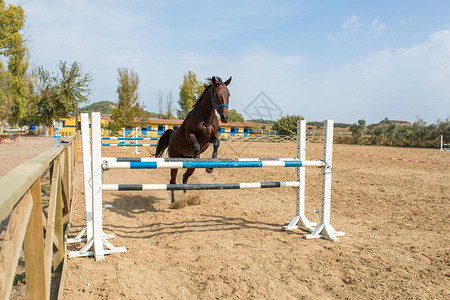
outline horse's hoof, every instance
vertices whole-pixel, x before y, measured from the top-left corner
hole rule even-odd
[[[206,172],[208,173],[212,173],[214,169],[212,168],[206,168]]]

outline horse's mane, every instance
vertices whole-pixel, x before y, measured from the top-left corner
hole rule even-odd
[[[204,85],[204,90],[196,102],[193,107],[195,108],[205,97],[210,88],[211,88],[212,84],[212,78],[207,78],[206,81],[210,83]],[[218,85],[222,85],[223,83],[221,78],[217,76],[215,76],[217,86]]]

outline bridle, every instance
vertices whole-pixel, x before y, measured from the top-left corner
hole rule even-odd
[[[217,105],[214,100],[213,93],[213,88],[214,88],[211,84],[211,100],[217,111],[218,113],[218,109],[221,107],[228,107],[228,104],[225,104]]]

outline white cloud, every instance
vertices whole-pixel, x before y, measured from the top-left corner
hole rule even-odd
[[[364,118],[370,122],[376,122],[385,117],[396,119],[413,120],[418,115],[431,122],[449,117],[450,107],[450,30],[445,30],[431,34],[429,39],[426,43],[418,44],[408,48],[394,49],[387,49],[374,52],[361,61],[333,70],[326,74],[316,76],[301,86],[306,98],[317,103],[317,107],[321,107],[322,118],[329,116],[342,121],[355,121],[359,118]],[[308,105],[311,114],[318,115],[312,107]],[[306,107],[298,105],[297,110]]]
[[[351,16],[342,24],[342,28],[349,32],[356,32],[360,31],[360,30],[364,24],[363,22],[358,22],[358,16]]]
[[[329,40],[338,41],[344,39],[351,35],[358,33],[363,29],[364,23],[360,21],[358,16],[352,16],[348,18],[347,18],[342,25],[342,30],[339,31],[335,33],[331,33],[327,36]]]
[[[378,18],[377,18],[373,20],[369,28],[369,32],[375,37],[377,37],[385,30],[386,26],[385,22],[380,24],[380,23]]]

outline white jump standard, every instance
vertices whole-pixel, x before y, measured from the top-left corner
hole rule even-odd
[[[88,236],[86,245],[79,251],[72,252],[72,256],[79,256],[94,255],[96,260],[102,260],[105,254],[127,251],[124,247],[115,247],[105,239],[112,237],[103,233],[102,214],[102,191],[134,191],[157,190],[203,190],[292,187],[298,188],[297,199],[297,211],[293,219],[282,229],[289,230],[300,228],[311,233],[304,236],[308,239],[315,238],[323,238],[338,242],[338,237],[345,234],[334,230],[330,223],[330,215],[333,127],[333,120],[326,121],[324,141],[324,151],[323,160],[309,161],[305,160],[305,152],[306,122],[302,120],[298,122],[297,143],[297,158],[268,158],[212,159],[150,158],[116,157],[101,157],[100,117],[100,113],[92,113],[92,139],[89,145],[89,126],[87,114],[82,114],[83,152],[83,159],[89,161],[90,157],[89,146],[92,145],[92,168],[85,167],[85,182],[87,226]],[[297,169],[297,181],[277,182],[218,183],[208,184],[107,184],[102,182],[102,174],[104,170],[119,169],[200,168],[261,168],[263,167],[293,167]],[[305,215],[305,167],[318,167],[322,169],[322,200],[321,223],[314,229],[315,223],[309,221]],[[93,246],[93,251],[87,251]],[[92,195],[91,200],[88,195]],[[108,249],[104,249],[105,244]]]
[[[321,219],[321,223],[310,233],[312,234],[305,235],[306,239],[321,238],[325,238],[334,241],[339,241],[338,237],[345,235],[345,233],[336,231],[332,226],[330,222],[331,212],[331,185],[332,163],[333,139],[333,121],[329,121],[325,123],[325,130],[326,134],[324,138],[323,163],[324,161],[325,165],[322,169],[322,200]]]
[[[97,260],[101,260],[105,254],[110,254],[118,252],[126,252],[126,247],[116,247],[106,240],[114,237],[114,233],[108,235],[103,232],[102,221],[102,205],[101,176],[94,176],[97,174],[102,174],[102,170],[92,163],[100,158],[99,145],[92,145],[92,157],[91,154],[91,144],[89,134],[89,118],[87,113],[81,113],[81,120],[82,144],[85,200],[86,220],[86,226],[74,239],[68,239],[68,243],[72,243],[87,242],[79,251],[70,251],[68,255],[70,257],[95,256]],[[101,134],[101,130],[100,126],[92,126],[92,141],[96,138],[100,141]],[[100,113],[92,113],[92,124],[100,124]],[[103,244],[108,248],[104,250]],[[86,233],[86,238],[81,237]]]
[[[442,134],[440,137],[440,151],[450,151],[450,143],[444,143],[444,137]]]

